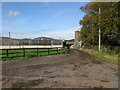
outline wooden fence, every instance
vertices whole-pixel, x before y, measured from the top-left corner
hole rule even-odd
[[[61,48],[25,48],[11,49],[0,49],[1,53],[0,51],[0,58],[4,59],[7,58],[7,59],[10,58],[25,57],[27,57],[40,56],[47,55],[60,54],[64,54],[69,52],[69,48],[65,47]]]

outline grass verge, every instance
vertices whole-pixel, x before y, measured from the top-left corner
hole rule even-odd
[[[109,62],[116,64],[118,64],[118,55],[111,55],[103,52],[93,51],[95,50],[83,49],[79,49],[79,50],[90,54],[96,57]],[[111,59],[111,57],[112,57],[112,58]],[[114,58],[116,59],[113,59]]]

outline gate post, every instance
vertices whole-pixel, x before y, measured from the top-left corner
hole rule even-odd
[[[23,47],[23,57],[25,57],[25,49]]]

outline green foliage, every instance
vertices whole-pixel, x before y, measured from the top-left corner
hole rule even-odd
[[[120,13],[118,13],[119,11],[118,6],[119,8],[118,2],[93,2],[89,3],[84,6],[80,7],[81,10],[87,14],[82,18],[84,19],[79,21],[80,25],[82,25],[81,32],[81,40],[86,43],[84,44],[87,46],[94,45],[98,45],[98,36],[99,26],[101,29],[101,41],[102,45],[109,46],[119,46],[120,44],[120,29],[119,31],[118,27],[120,24],[120,19],[118,15]],[[99,8],[101,9],[100,18],[100,25],[99,22]]]
[[[64,40],[67,42],[74,42],[74,39],[70,39],[72,40]]]

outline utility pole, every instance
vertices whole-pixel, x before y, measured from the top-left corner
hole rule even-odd
[[[10,31],[9,33],[9,40],[10,38]]]
[[[101,9],[99,7],[99,47],[98,48],[100,52],[101,48],[100,50],[101,47],[101,35],[100,22],[100,15]]]
[[[51,40],[51,48],[53,45],[53,40]]]
[[[10,42],[9,43],[9,50],[10,48],[11,41],[9,40]],[[9,38],[10,39],[10,31],[9,33]]]

